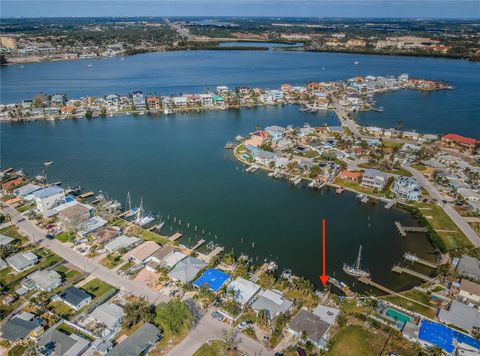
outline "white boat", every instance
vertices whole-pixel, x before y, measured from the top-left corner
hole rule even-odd
[[[361,269],[361,255],[362,247],[360,244],[358,256],[354,264],[355,265],[348,265],[344,263],[343,266],[343,271],[347,274],[356,277],[369,277],[370,273],[367,271]]]
[[[49,166],[53,164],[53,161],[49,160],[44,162],[44,166]]]
[[[355,61],[354,64],[357,65],[360,63],[357,61]]]
[[[255,165],[252,165],[246,169],[246,172],[252,173],[256,172],[259,168],[259,167]]]
[[[134,223],[142,227],[150,223],[156,219],[152,216],[148,214],[144,215],[143,202],[143,198],[141,198],[141,203],[139,208],[138,209],[137,216],[134,222]]]
[[[163,110],[163,112],[166,116],[167,115],[171,114],[172,112],[170,109],[166,108]]]
[[[238,135],[235,137],[235,141],[240,142],[244,140],[244,137],[240,136],[242,135]]]
[[[298,185],[302,180],[301,176],[294,176],[296,177],[292,177],[290,180],[290,182],[294,185]]]
[[[128,191],[127,196],[127,200],[125,206],[129,210],[126,210],[125,217],[128,218],[134,216],[138,213],[138,208],[132,208],[131,203],[130,195]]]
[[[291,270],[287,269],[282,272],[281,277],[285,279],[290,279],[292,277],[292,273]]]

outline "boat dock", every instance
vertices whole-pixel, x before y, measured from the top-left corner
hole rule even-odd
[[[207,255],[208,259],[210,259],[222,252],[225,249],[222,247],[218,246],[216,247]]]
[[[252,282],[256,282],[260,277],[263,273],[267,272],[269,265],[269,263],[265,263],[261,265],[254,274],[251,279]]]
[[[391,272],[402,273],[406,273],[411,275],[415,277],[424,281],[429,282],[433,281],[435,279],[430,278],[430,277],[412,270],[407,268],[400,267],[399,265],[395,265],[391,270],[393,271]]]
[[[384,208],[387,209],[389,209],[394,206],[397,202],[394,198],[393,200],[391,200],[386,204]]]
[[[182,234],[178,232],[169,237],[170,242],[171,241],[175,241],[181,237],[182,237]]]
[[[405,252],[404,257],[403,255],[404,260],[411,262],[415,262],[431,268],[435,268],[439,265],[437,263],[431,262],[418,257],[414,254],[409,252]]]
[[[364,284],[372,286],[379,290],[380,290],[388,294],[396,295],[397,293],[373,281],[368,277],[361,277],[357,280]]]
[[[202,240],[198,241],[196,245],[191,248],[192,251],[195,250],[201,246],[206,242],[204,239],[200,239]]]
[[[406,237],[408,232],[415,232],[413,233],[420,232],[427,232],[427,229],[423,227],[414,227],[402,226],[400,222],[396,221],[395,224],[396,227],[399,233],[402,237]]]

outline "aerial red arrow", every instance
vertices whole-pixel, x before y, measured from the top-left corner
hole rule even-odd
[[[328,275],[326,275],[326,220],[322,218],[322,257],[323,267],[322,274],[320,277],[321,283],[325,286],[328,280]]]

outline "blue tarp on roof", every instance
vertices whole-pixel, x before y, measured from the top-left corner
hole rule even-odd
[[[204,285],[208,285],[208,288],[216,292],[220,289],[225,282],[230,279],[230,275],[229,275],[222,271],[213,268],[205,271],[197,280],[193,282],[193,285],[200,287]]]
[[[477,340],[472,337],[457,331],[444,325],[433,322],[427,320],[423,320],[422,319],[418,337],[420,339],[428,342],[439,347],[448,352],[451,353],[455,350],[454,339],[458,343],[463,343],[478,349],[480,350],[480,340]]]

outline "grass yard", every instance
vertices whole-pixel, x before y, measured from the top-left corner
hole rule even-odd
[[[424,304],[432,306],[434,308],[430,308],[420,304],[412,302],[399,296],[393,295],[381,297],[384,299],[392,303],[402,307],[408,310],[410,310],[426,316],[430,318],[434,318],[436,314],[436,310],[434,306],[430,303],[430,297],[425,293],[418,290],[414,289],[400,293],[402,295],[409,298]]]
[[[471,246],[471,242],[467,238],[444,211],[439,205],[420,203],[415,203],[414,206],[417,207],[423,216],[436,232],[445,245],[448,250],[458,248],[468,247]]]
[[[75,238],[75,234],[74,234],[70,232],[63,232],[57,236],[55,238],[64,243],[74,242]]]
[[[115,288],[109,284],[97,278],[94,279],[81,286],[82,290],[83,289],[96,297],[92,300],[94,301],[102,296],[111,290]]]
[[[224,341],[218,340],[213,340],[202,345],[193,355],[196,356],[222,356],[226,354]]]
[[[81,276],[81,273],[79,271],[67,268],[65,265],[63,265],[58,267],[54,270],[57,271],[64,279],[65,280],[73,280]]]
[[[114,268],[121,264],[123,261],[120,254],[108,254],[108,255],[103,258],[103,259],[99,261],[100,263],[101,264],[110,269]]]
[[[27,240],[18,230],[15,226],[10,226],[6,228],[1,230],[0,229],[0,234],[17,239],[22,241],[26,241]]]
[[[20,356],[24,355],[25,350],[26,350],[28,345],[25,343],[21,344],[17,344],[12,347],[8,352],[8,356]]]
[[[72,315],[76,313],[76,311],[65,304],[59,301],[52,301],[47,305],[47,309],[54,313],[55,314],[65,319],[67,319]]]
[[[162,245],[167,244],[172,242],[166,237],[152,231],[149,231],[145,229],[141,228],[137,226],[135,226],[130,229],[129,228],[129,232],[136,236],[140,236],[145,240],[155,241],[156,242]]]
[[[392,336],[388,339],[388,335],[380,330],[370,330],[357,325],[343,327],[334,337],[329,350],[325,355],[334,356],[338,355],[361,356],[387,355],[391,352],[395,352],[403,356],[413,356],[418,354],[415,346],[402,338]]]

